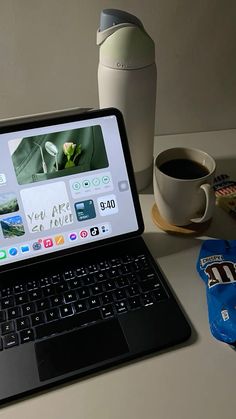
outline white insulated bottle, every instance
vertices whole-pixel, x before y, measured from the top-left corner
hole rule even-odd
[[[100,47],[99,55],[98,78],[98,84],[99,104],[100,108],[111,107],[117,107],[122,113],[124,118],[135,175],[136,183],[139,192],[152,182],[153,166],[153,146],[155,123],[156,87],[156,78],[155,47],[154,43],[143,27],[142,23],[134,16],[126,12],[114,9],[106,9],[101,12],[100,26],[97,32],[97,43]]]

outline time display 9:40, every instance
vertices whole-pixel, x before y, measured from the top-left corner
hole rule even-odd
[[[106,208],[112,209],[110,208],[114,208],[116,207],[116,203],[114,199],[110,199],[112,200],[107,200],[106,202],[102,201],[100,203],[100,207],[103,212]]]
[[[98,198],[98,204],[100,215],[105,216],[103,215],[108,215],[113,214],[118,212],[118,206],[117,201],[115,195],[109,195],[102,197]]]

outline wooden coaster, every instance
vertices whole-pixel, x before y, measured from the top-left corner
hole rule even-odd
[[[154,204],[152,208],[152,217],[153,221],[158,227],[166,232],[171,234],[188,235],[197,235],[207,229],[211,221],[212,220],[209,220],[203,223],[192,223],[188,225],[184,226],[177,226],[169,224],[169,223],[162,218],[160,214],[156,204]]]

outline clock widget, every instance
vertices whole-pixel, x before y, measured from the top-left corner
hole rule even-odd
[[[118,206],[116,197],[114,194],[110,194],[102,197],[100,197],[97,199],[97,203],[99,210],[100,215],[102,216],[106,216],[118,213]]]

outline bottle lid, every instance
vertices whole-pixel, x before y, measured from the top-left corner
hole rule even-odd
[[[143,28],[143,26],[140,20],[135,16],[127,12],[121,10],[115,9],[105,9],[101,12],[100,21],[100,31],[103,31],[109,28],[119,24],[126,23],[131,23],[141,28]]]
[[[145,67],[154,63],[155,61],[155,47],[154,43],[150,37],[146,32],[141,21],[136,16],[124,11],[116,9],[105,9],[101,12],[100,21],[100,26],[97,32],[97,44],[100,45],[100,63],[108,67],[121,70],[128,69],[137,69]]]

